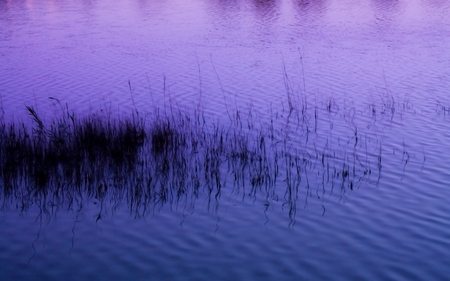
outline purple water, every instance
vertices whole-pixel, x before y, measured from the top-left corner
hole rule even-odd
[[[100,201],[96,198],[80,195],[80,201],[56,206],[50,198],[9,197],[2,192],[0,206],[0,280],[446,280],[450,273],[450,124],[448,118],[450,76],[450,1],[396,1],[202,0],[0,1],[0,97],[5,121],[29,120],[25,105],[34,106],[46,121],[60,112],[51,99],[54,96],[80,116],[99,111],[120,115],[136,110],[151,115],[155,107],[188,111],[199,106],[212,121],[228,122],[228,113],[238,110],[245,116],[251,111],[253,120],[263,128],[276,115],[276,130],[285,132],[289,151],[298,149],[299,142],[311,161],[293,198],[286,195],[288,182],[281,178],[269,192],[251,194],[251,187],[233,187],[230,174],[219,198],[204,191],[191,198],[189,193],[183,200],[153,205],[139,218],[124,198],[122,202]],[[323,184],[324,169],[320,158],[324,150],[337,154],[336,158],[371,163],[372,174],[362,176],[356,188],[342,190],[339,182]],[[300,113],[306,99],[309,106],[311,131],[308,142],[304,130],[286,121],[290,105]],[[28,198],[31,203],[23,210],[23,202],[14,198]],[[358,128],[359,142],[355,145],[354,128]],[[381,150],[381,169],[376,165]],[[315,109],[318,122],[314,127]]]

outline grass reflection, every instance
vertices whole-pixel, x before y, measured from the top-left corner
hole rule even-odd
[[[288,111],[257,118],[258,114],[250,110],[244,114],[238,110],[230,114],[230,122],[219,123],[202,111],[187,112],[172,110],[170,114],[161,114],[156,110],[146,118],[142,117],[136,112],[128,116],[119,118],[96,114],[80,118],[61,105],[62,113],[50,122],[45,122],[32,107],[26,107],[33,124],[0,122],[0,175],[1,195],[3,211],[15,206],[25,212],[34,206],[40,210],[40,215],[52,216],[56,211],[81,209],[84,201],[95,200],[99,207],[98,220],[107,212],[126,206],[134,217],[143,217],[166,205],[192,213],[199,198],[206,202],[208,210],[218,212],[221,198],[225,194],[238,198],[263,201],[266,210],[272,205],[280,204],[282,208],[286,208],[293,225],[298,207],[306,208],[312,200],[318,200],[325,212],[325,198],[346,199],[346,193],[365,185],[377,185],[381,179],[382,167],[382,142],[376,132],[362,129],[357,125],[354,108],[339,108],[333,98],[323,103],[295,108],[291,104]],[[371,110],[367,120],[375,120]]]

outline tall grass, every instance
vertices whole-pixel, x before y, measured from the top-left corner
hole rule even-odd
[[[25,107],[33,124],[0,121],[0,197],[4,209],[13,201],[21,209],[26,210],[33,206],[39,206],[41,213],[52,213],[54,207],[71,209],[82,205],[83,200],[96,200],[102,205],[108,205],[111,211],[125,205],[135,217],[143,216],[166,205],[192,211],[198,198],[206,198],[207,208],[217,212],[223,192],[238,198],[264,201],[266,208],[278,202],[288,209],[293,224],[298,205],[306,209],[313,198],[318,199],[324,211],[326,198],[337,196],[338,200],[346,200],[347,193],[364,185],[377,185],[381,179],[383,144],[376,134],[362,133],[355,121],[354,108],[339,107],[335,99],[329,99],[321,104],[307,105],[306,98],[300,98],[298,108],[290,100],[288,112],[271,113],[269,117],[254,119],[258,114],[250,109],[245,114],[239,111],[229,112],[231,122],[227,124],[211,121],[215,118],[199,111],[189,112],[174,109],[168,114],[162,114],[156,109],[143,119],[136,110],[128,116],[113,118],[107,115],[93,114],[79,118],[56,99],[61,109],[60,114],[49,122],[42,119],[33,107]]]

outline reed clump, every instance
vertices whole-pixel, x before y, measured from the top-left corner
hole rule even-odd
[[[132,167],[136,162],[139,149],[143,144],[145,137],[144,123],[140,122],[134,122],[128,119],[106,120],[96,115],[78,119],[72,114],[67,113],[58,119],[54,120],[47,126],[32,107],[26,107],[34,124],[31,129],[24,124],[7,124],[2,120],[0,124],[0,161],[2,169],[1,180],[4,187],[19,187],[25,185],[46,191],[49,185],[64,181],[71,184],[76,177],[76,182],[81,183],[82,173],[96,165],[103,166],[107,169],[123,167]]]
[[[208,209],[217,211],[222,194],[256,199],[263,198],[265,207],[281,200],[284,206],[289,206],[289,215],[294,218],[300,196],[305,198],[303,207],[307,207],[311,197],[317,197],[322,203],[326,194],[345,200],[347,192],[364,185],[376,185],[381,177],[381,142],[376,135],[363,134],[356,121],[353,108],[340,108],[334,98],[320,105],[301,104],[297,109],[291,103],[287,112],[272,115],[260,120],[254,120],[255,113],[250,111],[246,115],[239,111],[229,114],[235,117],[227,124],[221,124],[203,112],[193,112],[173,111],[169,114],[160,114],[158,110],[146,118],[141,118],[137,112],[121,118],[112,118],[107,115],[94,114],[79,118],[57,100],[61,109],[59,115],[49,122],[42,119],[33,107],[25,107],[33,124],[19,123],[7,123],[0,118],[0,199],[14,198],[24,210],[34,205],[74,208],[75,202],[83,202],[83,198],[97,200],[113,209],[124,203],[136,217],[144,216],[156,208],[168,204],[177,208],[193,210],[196,201],[200,198],[206,199]],[[339,111],[344,111],[341,118],[336,118]],[[46,199],[46,205],[36,200]]]

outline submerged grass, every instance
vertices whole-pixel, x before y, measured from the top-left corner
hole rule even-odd
[[[33,123],[31,127],[23,123],[7,123],[0,118],[0,196],[4,211],[14,199],[19,209],[27,210],[34,205],[40,209],[40,213],[52,213],[55,207],[71,209],[81,208],[85,199],[96,200],[101,206],[98,220],[108,208],[102,206],[108,205],[113,212],[124,202],[135,217],[143,216],[167,204],[188,211],[193,211],[195,203],[200,197],[206,198],[208,210],[217,211],[223,193],[261,201],[267,210],[271,204],[281,201],[283,208],[287,206],[293,225],[298,203],[306,209],[314,196],[325,211],[325,197],[337,196],[339,200],[346,200],[346,193],[363,185],[377,185],[381,177],[382,143],[376,134],[361,133],[354,121],[354,108],[344,109],[341,118],[337,118],[340,108],[334,99],[329,99],[321,105],[307,106],[305,98],[297,110],[290,101],[288,112],[273,115],[257,121],[251,109],[245,115],[238,110],[229,113],[231,121],[228,125],[212,121],[212,117],[198,111],[191,113],[174,110],[169,114],[160,114],[157,109],[147,118],[140,117],[137,111],[129,116],[118,118],[95,114],[79,118],[55,98],[62,112],[50,122],[44,121],[33,107],[25,107]]]

